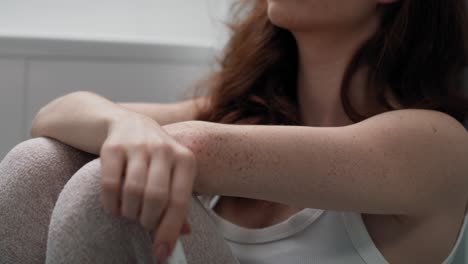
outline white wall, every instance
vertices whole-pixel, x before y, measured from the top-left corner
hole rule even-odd
[[[192,97],[196,82],[209,74],[212,67],[211,59],[212,51],[207,48],[191,46],[168,46],[155,43],[143,45],[136,43],[117,44],[110,42],[84,42],[56,40],[39,41],[32,39],[6,39],[0,37],[0,43],[4,42],[17,43],[9,47],[30,46],[23,55],[17,52],[23,49],[11,49],[0,46],[0,160],[15,145],[28,138],[32,119],[40,108],[55,98],[74,91],[83,90],[93,91],[114,101],[123,102],[171,102]],[[53,47],[60,52],[49,51],[45,53],[43,49],[48,46]],[[35,51],[32,47],[38,47]],[[148,57],[142,57],[146,53]],[[70,50],[70,54],[65,53]]]
[[[96,92],[115,101],[169,102],[188,97],[196,81],[208,75],[213,66],[213,50],[222,46],[225,39],[224,28],[222,22],[227,10],[228,0],[41,0],[0,0],[0,160],[12,147],[28,137],[31,121],[37,111],[49,101],[61,95],[78,90],[88,90]]]
[[[68,36],[72,38],[106,38],[155,39],[183,44],[218,45],[223,38],[222,21],[228,7],[229,0],[39,0],[2,0],[0,4],[0,34],[14,35],[63,37]]]
[[[0,59],[0,160],[2,159],[7,150],[25,138],[26,125],[24,121],[26,114],[24,96],[25,74],[25,61],[20,59]]]

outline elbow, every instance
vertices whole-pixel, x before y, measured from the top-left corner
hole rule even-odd
[[[44,127],[46,127],[44,124],[44,112],[46,112],[46,107],[44,107],[40,109],[33,119],[30,131],[30,136],[33,138],[44,136],[43,133]]]
[[[50,103],[39,110],[35,116],[32,122],[30,131],[30,135],[32,138],[43,137],[53,137],[50,133],[50,128],[52,127],[52,123],[50,123],[54,120],[54,116],[56,116],[56,111],[52,105]]]
[[[51,123],[57,115],[61,112],[60,109],[62,105],[65,106],[74,101],[83,97],[89,96],[92,93],[83,91],[76,91],[68,94],[57,98],[41,108],[37,113],[34,118],[31,125],[30,134],[32,138],[41,137],[51,137],[49,129],[51,127]]]

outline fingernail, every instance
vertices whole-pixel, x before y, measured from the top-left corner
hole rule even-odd
[[[167,243],[161,242],[163,243],[159,242],[161,243],[157,243],[156,250],[156,256],[162,261],[164,261],[169,255],[169,247]]]
[[[186,225],[184,225],[182,229],[181,233],[186,234],[192,233],[190,232],[192,231],[190,226]]]

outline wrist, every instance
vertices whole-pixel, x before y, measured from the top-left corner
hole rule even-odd
[[[103,121],[105,125],[106,129],[106,133],[108,134],[116,127],[121,123],[127,120],[136,120],[136,119],[144,117],[144,116],[121,107],[117,107],[117,108],[111,110],[106,113],[104,113],[103,117]]]
[[[210,187],[208,186],[212,184],[209,173],[210,163],[213,162],[211,153],[214,133],[216,133],[217,128],[217,124],[200,121],[187,121],[163,126],[163,129],[174,139],[180,144],[189,149],[195,156],[197,163],[197,175],[194,184],[194,193],[208,194],[210,191]]]

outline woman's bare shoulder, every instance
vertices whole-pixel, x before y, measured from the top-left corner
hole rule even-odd
[[[468,134],[466,128],[457,120],[451,116],[442,112],[432,110],[414,109],[403,109],[399,110],[390,111],[376,115],[359,123],[355,124],[355,126],[372,127],[376,126],[390,128],[388,127],[393,127],[396,132],[408,132],[407,129],[414,129],[420,131],[426,131],[433,132],[430,134],[441,134],[441,136],[454,136],[458,139],[468,141]]]
[[[439,175],[439,176],[450,177],[450,181],[468,196],[468,133],[466,128],[461,123],[451,116],[441,112],[429,110],[413,109],[405,109],[386,112],[370,118],[351,126],[355,128],[356,135],[365,136],[372,138],[373,142],[388,146],[388,149],[396,148],[408,152],[417,152],[422,155],[417,155],[426,161],[420,165],[426,164],[428,168],[433,166],[446,168],[446,175]],[[396,146],[397,143],[404,146]]]

